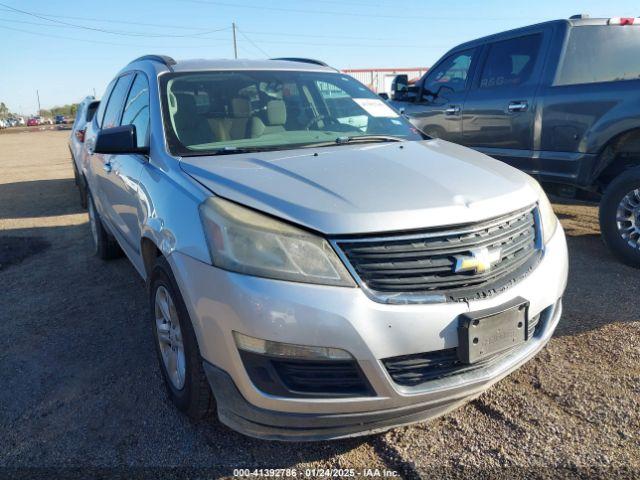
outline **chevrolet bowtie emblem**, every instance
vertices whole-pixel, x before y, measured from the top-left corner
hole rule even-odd
[[[490,250],[483,247],[484,248],[473,249],[469,251],[469,255],[459,255],[455,257],[456,262],[454,268],[455,273],[467,272],[482,273],[489,271],[494,263],[498,262],[501,258],[501,251],[499,248]]]

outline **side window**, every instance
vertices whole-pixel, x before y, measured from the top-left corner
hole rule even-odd
[[[637,53],[640,46],[640,35],[638,35],[638,28],[635,24],[631,29],[624,26],[614,26],[588,25],[571,28],[567,45],[560,64],[556,85],[567,85],[632,80],[640,80],[640,64],[637,60]]]
[[[518,85],[527,81],[532,76],[540,48],[542,37],[540,33],[507,40],[491,44],[489,52],[482,71],[480,82],[480,88],[487,88]]]
[[[438,91],[442,86],[446,86],[456,92],[463,91],[465,88],[470,66],[473,59],[474,50],[472,49],[457,53],[452,55],[446,59],[432,71],[428,73],[425,83],[425,88],[434,93]]]
[[[119,78],[114,88],[113,89],[106,106],[104,117],[102,121],[102,128],[111,128],[119,125],[120,114],[125,97],[126,97],[130,82],[130,75],[126,75]]]
[[[125,104],[122,118],[121,125],[128,125],[132,124],[136,126],[138,147],[148,146],[149,118],[149,86],[145,74],[137,74],[131,88]]]
[[[97,101],[93,101],[95,102],[90,103],[87,108],[85,120],[87,122],[91,122],[91,121],[96,113],[96,111],[98,108],[100,103]]]
[[[115,83],[114,79],[107,87],[103,96],[103,100],[100,104],[95,116],[98,127],[102,126],[102,120],[104,116],[104,112],[106,107],[107,101]]]

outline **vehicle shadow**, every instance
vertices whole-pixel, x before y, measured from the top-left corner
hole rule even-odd
[[[79,202],[79,196],[72,177],[63,179],[52,179],[28,181],[0,184],[0,219],[16,218],[30,218],[71,214],[82,212]]]

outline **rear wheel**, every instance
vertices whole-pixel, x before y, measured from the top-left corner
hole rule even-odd
[[[167,391],[172,402],[181,411],[196,420],[210,416],[214,411],[214,399],[203,368],[197,341],[190,318],[174,277],[166,260],[160,256],[153,267],[149,284],[149,295],[151,310],[153,331],[158,359]]]
[[[105,230],[90,193],[88,193],[87,198],[89,222],[94,250],[93,251],[94,255],[104,260],[112,259],[121,256],[122,252],[113,237]]]
[[[80,202],[81,206],[84,210],[88,208],[86,180],[85,180],[84,176],[80,175],[79,174],[77,182],[80,198]]]
[[[600,205],[600,223],[603,239],[613,254],[628,265],[640,268],[640,167],[636,167],[621,174],[613,180],[606,190]]]

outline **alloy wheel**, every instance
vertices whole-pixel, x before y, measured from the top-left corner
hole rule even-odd
[[[640,188],[633,190],[625,195],[621,200],[617,209],[616,219],[618,230],[621,236],[631,248],[640,250]]]
[[[169,292],[165,287],[161,285],[157,289],[155,295],[155,314],[156,330],[161,354],[165,370],[173,386],[179,390],[184,387],[186,374],[186,360],[184,351],[183,338],[177,313],[174,302]]]

